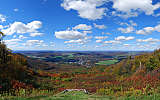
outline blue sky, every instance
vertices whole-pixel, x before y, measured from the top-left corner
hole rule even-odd
[[[6,34],[5,41],[8,47],[14,50],[77,50],[84,51],[88,50],[97,51],[101,51],[121,50],[125,51],[146,50],[154,50],[159,48],[160,40],[160,0],[133,0],[135,1],[127,0],[0,0],[0,31]]]

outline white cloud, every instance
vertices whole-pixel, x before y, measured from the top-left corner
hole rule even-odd
[[[140,42],[148,42],[153,43],[160,42],[160,40],[158,39],[149,38],[147,39],[138,39],[135,41]]]
[[[83,39],[79,39],[75,40],[66,41],[63,43],[73,43],[84,44],[90,41],[89,39],[93,38],[91,37],[84,37]]]
[[[5,22],[6,21],[6,17],[4,15],[0,14],[0,22]]]
[[[108,36],[95,36],[95,39],[99,39],[100,40],[108,38]]]
[[[92,26],[84,24],[80,24],[74,27],[66,29],[68,30],[60,31],[56,31],[55,34],[56,38],[60,39],[64,39],[69,40],[71,41],[65,41],[65,43],[82,43],[80,44],[84,43],[88,42],[87,41],[90,37],[87,36],[88,33],[92,33],[91,28],[92,30]]]
[[[93,24],[95,28],[101,29],[105,29],[107,27],[104,25],[98,25],[95,23]]]
[[[50,42],[50,46],[53,47],[55,46],[55,43],[54,42]]]
[[[71,10],[76,10],[78,13],[80,17],[85,18],[91,20],[102,19],[102,17],[106,15],[106,11],[108,11],[108,8],[103,6],[105,4],[109,2],[113,2],[113,4],[112,8],[116,10],[114,11],[112,11],[112,15],[115,16],[117,16],[125,18],[131,17],[135,17],[144,12],[147,15],[152,15],[157,16],[160,14],[154,14],[154,11],[160,8],[160,3],[154,4],[153,4],[152,0],[63,0],[63,3],[61,5],[64,9],[68,11]]]
[[[18,12],[19,10],[20,9],[17,8],[13,9],[15,12]]]
[[[91,31],[83,31],[84,34],[91,33],[93,32]]]
[[[23,40],[20,39],[12,39],[8,40],[5,40],[5,43],[8,45],[16,44],[21,41]]]
[[[95,46],[95,48],[100,48],[100,46]]]
[[[160,24],[156,25],[158,26],[152,27],[146,27],[140,30],[137,30],[136,33],[137,34],[147,35],[150,34],[155,31],[160,32]]]
[[[96,43],[101,43],[103,41],[101,40],[96,40]]]
[[[21,22],[14,22],[13,24],[9,25],[10,26],[6,29],[3,29],[2,32],[3,32],[7,35],[11,35],[15,33],[23,34],[24,33],[38,32],[37,29],[41,28],[42,24],[42,22],[38,21],[33,21],[27,24],[25,24]]]
[[[79,40],[74,40],[66,41],[63,43],[82,43],[84,41],[81,39],[77,39]]]
[[[123,13],[125,12],[112,11],[112,15],[115,16],[121,17],[127,19],[125,18],[133,17],[137,17],[138,16],[138,12],[133,12]]]
[[[154,29],[153,27],[146,27],[144,28],[145,32],[149,33],[155,30]]]
[[[79,29],[80,30],[91,30],[92,28],[93,27],[85,24],[80,24],[72,28],[77,30]]]
[[[22,35],[19,35],[19,39],[25,39],[28,38]]]
[[[159,32],[160,32],[160,24],[156,26],[155,25],[154,29]]]
[[[16,38],[18,36],[14,35],[13,38]]]
[[[129,23],[123,22],[119,23],[121,24],[119,25],[126,26],[128,27],[124,28],[121,27],[116,30],[123,32],[121,33],[130,33],[135,31],[134,25],[135,26],[137,26],[137,23],[136,23],[131,20],[130,19]]]
[[[3,25],[0,25],[0,29],[3,29],[4,28]]]
[[[37,45],[35,46],[39,46],[46,47],[50,45],[45,44],[41,44],[43,45]]]
[[[120,44],[122,42],[118,41],[112,40],[110,41],[106,41],[103,43],[110,44]]]
[[[44,34],[42,33],[30,33],[31,38],[32,37],[41,36]]]
[[[129,23],[125,22],[120,22],[120,25],[125,26],[137,26],[137,22],[136,24],[133,20],[129,20]]]
[[[126,28],[119,28],[117,29],[123,33],[130,33],[134,31],[135,30],[134,27],[130,26]]]
[[[27,40],[25,44],[26,46],[39,45],[37,46],[43,45],[44,41],[42,40]]]
[[[110,0],[64,0],[64,1],[61,5],[63,8],[64,6],[64,9],[68,11],[72,9],[75,10],[77,10],[80,17],[90,19],[88,20],[92,20],[101,19],[105,14],[106,8],[100,7],[106,2]]]
[[[72,30],[67,30],[65,31],[59,31],[55,32],[55,34],[56,38],[61,39],[67,39],[71,40],[74,39],[72,40],[79,39],[83,38],[87,35],[78,31]]]
[[[117,9],[116,10],[127,14],[137,12],[145,12],[146,15],[150,15],[154,14],[154,10],[158,10],[156,9],[160,8],[160,4],[159,3],[154,5],[152,4],[152,0],[114,0],[113,3],[113,8]]]
[[[132,40],[136,37],[129,36],[131,37],[119,36],[116,38],[114,39],[118,41],[124,40],[125,41]]]
[[[40,21],[33,21],[27,24],[28,29],[29,28],[35,30],[41,28],[42,24],[42,22]]]
[[[140,34],[145,35],[149,33],[147,33],[143,30],[139,30],[135,32],[137,33],[135,34]]]
[[[158,13],[153,16],[158,17],[160,16],[160,13]]]
[[[130,44],[122,44],[125,46],[130,46]]]
[[[136,24],[133,20],[128,21],[130,22],[131,26],[137,26],[137,22]]]

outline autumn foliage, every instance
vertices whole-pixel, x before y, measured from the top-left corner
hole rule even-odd
[[[152,53],[148,53],[141,55],[133,57],[135,58],[130,57],[114,65],[108,66],[97,66],[90,68],[81,69],[77,71],[67,72],[68,71],[58,72],[52,72],[41,70],[34,70],[28,67],[28,63],[26,58],[22,55],[13,53],[8,49],[4,43],[0,41],[0,94],[1,94],[7,91],[7,93],[11,92],[12,95],[18,95],[28,93],[27,96],[35,92],[33,91],[43,91],[44,94],[46,90],[48,94],[48,92],[56,93],[60,92],[66,89],[85,89],[90,92],[93,93],[97,93],[103,95],[128,95],[126,96],[133,95],[150,95],[154,93],[159,93],[160,91],[160,50],[156,50]]]

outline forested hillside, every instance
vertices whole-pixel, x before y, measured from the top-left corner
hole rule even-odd
[[[146,94],[146,95],[150,94],[159,93],[160,91],[160,50],[156,50],[152,53],[147,53],[142,55],[136,56],[133,59],[129,57],[127,60],[124,60],[119,63],[106,68],[105,72],[110,74],[113,78],[114,81],[109,82],[106,86],[107,88],[100,89],[101,93],[103,91],[108,91],[108,89],[115,93],[120,94],[126,94],[130,95],[135,94],[139,95]],[[106,93],[108,92],[103,92]]]
[[[54,94],[62,91],[66,89],[75,89],[73,88],[85,89],[91,93],[96,93],[102,95],[110,95],[119,96],[123,95],[127,96],[134,95],[138,96],[141,95],[152,95],[160,92],[160,50],[156,50],[152,53],[148,53],[141,55],[133,57],[135,58],[130,57],[114,65],[109,66],[105,66],[99,65],[92,68],[86,68],[69,71],[63,72],[56,73],[58,72],[48,72],[41,70],[34,71],[31,69],[29,69],[27,59],[22,55],[12,53],[12,51],[7,48],[2,39],[4,35],[1,32],[0,49],[0,95],[6,94],[16,96],[27,96],[40,93],[47,95]]]
[[[23,56],[16,54],[12,53],[12,51],[7,48],[2,39],[3,39],[4,35],[5,34],[1,33],[0,46],[0,94],[4,93],[12,93],[14,95],[15,91],[21,88],[26,89],[30,89],[34,87],[35,86],[34,81],[36,81],[36,78],[33,77],[33,71],[27,68],[27,61]]]

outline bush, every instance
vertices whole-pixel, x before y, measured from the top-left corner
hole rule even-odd
[[[72,81],[72,78],[63,78],[62,81],[68,81],[66,82],[71,81]]]
[[[100,95],[109,95],[114,94],[114,91],[111,89],[109,89],[101,88],[97,90],[96,93]]]

